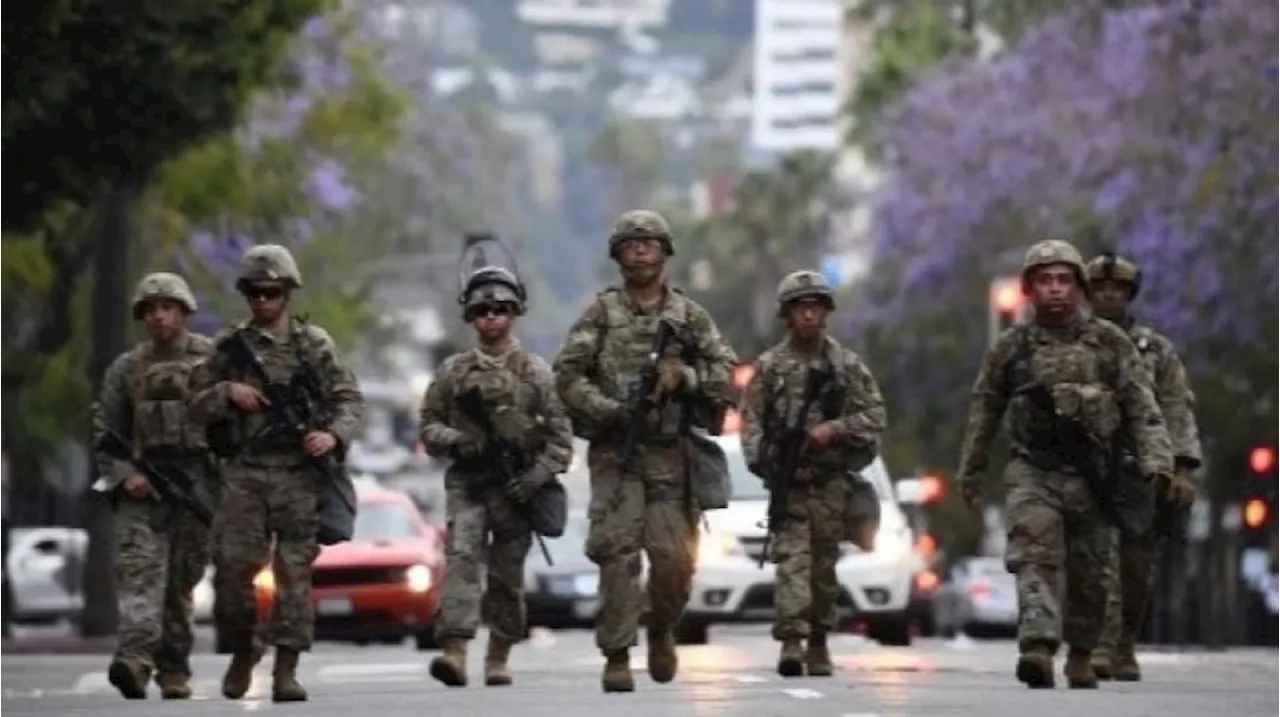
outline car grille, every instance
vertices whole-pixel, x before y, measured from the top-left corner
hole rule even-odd
[[[335,568],[313,569],[312,578],[312,585],[316,587],[324,587],[354,585],[376,585],[400,583],[404,582],[406,567],[360,567],[358,568]]]

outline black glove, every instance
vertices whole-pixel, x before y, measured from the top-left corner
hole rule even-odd
[[[485,441],[481,438],[465,435],[460,440],[451,446],[450,451],[452,457],[455,462],[466,463],[478,461],[483,457],[486,447]]]
[[[527,502],[533,498],[541,487],[550,481],[553,477],[550,471],[539,465],[537,465],[525,473],[517,477],[507,485],[505,492],[508,498],[516,502],[523,503]]]

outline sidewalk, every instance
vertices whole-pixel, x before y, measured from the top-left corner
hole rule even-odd
[[[64,655],[68,654],[109,655],[115,651],[117,639],[115,635],[84,637],[73,632],[68,626],[58,628],[14,626],[14,636],[0,639],[0,655]],[[202,626],[196,625],[193,652],[213,652],[214,644],[212,631]]]

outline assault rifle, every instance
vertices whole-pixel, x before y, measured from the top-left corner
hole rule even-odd
[[[1135,536],[1144,534],[1152,525],[1155,507],[1151,487],[1125,470],[1118,459],[1122,444],[1118,440],[1112,447],[1112,456],[1092,438],[1079,420],[1062,417],[1057,412],[1054,400],[1048,388],[1039,382],[1017,388],[1016,394],[1025,396],[1035,408],[1051,419],[1053,429],[1043,442],[1049,447],[1033,446],[1032,453],[1042,453],[1059,464],[1074,468],[1087,482],[1103,515],[1126,535]]]
[[[786,520],[791,483],[805,451],[808,438],[806,427],[808,416],[826,384],[835,376],[833,371],[810,366],[806,372],[805,387],[800,409],[791,425],[785,425],[776,433],[777,438],[765,446],[765,459],[762,463],[766,474],[764,478],[769,488],[769,497],[765,540],[757,567],[764,568],[775,533],[781,530]]]
[[[474,386],[458,395],[456,402],[463,415],[477,426],[484,435],[485,454],[481,460],[489,469],[487,485],[505,488],[516,480],[523,460],[523,453],[518,446],[500,436],[478,388]],[[554,562],[541,534],[535,530],[534,537],[547,564],[553,566]],[[515,505],[517,512],[527,519],[533,509],[532,503],[526,501]]]
[[[162,502],[176,508],[183,508],[189,511],[206,527],[211,527],[213,520],[212,511],[199,499],[194,490],[194,482],[184,471],[170,464],[134,457],[129,447],[120,436],[111,431],[106,431],[95,444],[96,449],[118,460],[129,463],[133,468],[146,477]]]
[[[297,436],[300,445],[303,437],[312,430],[326,430],[331,418],[330,404],[324,397],[323,384],[315,368],[304,361],[286,384],[271,381],[261,359],[249,344],[242,331],[236,331],[219,346],[231,365],[244,371],[258,383],[268,403],[266,423],[254,438],[260,439],[273,433]],[[309,457],[309,462],[320,471],[326,488],[321,494],[321,517],[318,538],[320,544],[327,545],[350,540],[357,508],[354,488],[339,456],[332,452],[318,457]],[[337,514],[325,509],[338,507],[331,504],[332,498],[337,498],[345,512]]]
[[[676,337],[676,330],[667,319],[660,319],[652,341],[646,364],[642,369],[639,377],[629,388],[626,404],[628,420],[621,451],[621,467],[624,472],[630,468],[638,439],[648,412],[658,407],[652,396],[658,376],[658,365],[668,346]]]

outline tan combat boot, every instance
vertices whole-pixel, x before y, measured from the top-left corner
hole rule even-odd
[[[1091,659],[1091,663],[1093,671],[1097,679],[1102,680],[1108,680],[1112,679],[1113,671],[1113,654],[1107,647],[1098,647],[1092,652]]]
[[[508,664],[509,654],[511,645],[490,634],[484,664],[485,686],[507,686],[512,684],[513,680]]]
[[[261,659],[264,653],[264,648],[257,645],[246,649],[238,650],[234,653],[222,680],[222,692],[225,698],[234,700],[242,698],[248,691],[252,683],[253,670]]]
[[[804,675],[804,661],[805,653],[799,638],[787,638],[782,641],[776,669],[779,675],[785,677],[797,677]]]
[[[827,641],[827,635],[823,633],[812,633],[808,640],[804,660],[808,676],[823,677],[832,676],[834,668]]]
[[[1091,662],[1092,651],[1072,648],[1069,652],[1064,668],[1064,675],[1067,679],[1069,688],[1076,689],[1096,689],[1098,685],[1098,679],[1093,669]]]
[[[458,638],[449,638],[442,641],[443,654],[432,660],[430,667],[430,675],[442,683],[451,687],[463,687],[467,685],[466,664],[466,641]]]
[[[674,677],[678,668],[678,660],[674,636],[670,631],[662,631],[658,632],[650,631],[647,636],[648,656],[647,665],[650,676],[656,682],[661,684],[670,682]]]
[[[1016,672],[1017,679],[1025,684],[1030,688],[1054,688],[1053,659],[1052,651],[1046,646],[1039,644],[1034,644],[1022,652],[1017,663]]]
[[[188,676],[177,673],[166,673],[159,676],[157,681],[161,691],[161,695],[163,699],[189,699],[192,695],[192,690],[189,684],[189,680]]]
[[[635,682],[631,671],[629,651],[625,650],[611,652],[606,654],[606,663],[603,669],[601,681],[604,693],[623,692],[633,692],[635,688]]]
[[[108,668],[108,681],[127,699],[145,699],[150,668],[134,659],[126,658],[115,658]]]
[[[308,693],[297,679],[296,672],[300,654],[298,650],[291,648],[286,648],[277,646],[273,671],[272,702],[290,702],[307,701]]]
[[[1114,667],[1114,679],[1118,681],[1141,681],[1141,672],[1136,657],[1133,645],[1119,645],[1116,652]]]

